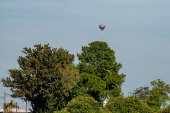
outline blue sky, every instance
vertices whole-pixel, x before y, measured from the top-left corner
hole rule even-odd
[[[170,43],[170,1],[168,0],[47,0],[1,0],[0,3],[0,70],[0,78],[9,76],[8,70],[11,69],[18,68],[17,60],[19,56],[24,55],[21,52],[24,47],[32,47],[36,44],[45,44],[49,43],[51,47],[56,48],[62,47],[71,53],[76,55],[76,54],[81,52],[81,47],[85,46],[94,41],[103,41],[108,43],[109,47],[115,51],[117,62],[122,63],[122,68],[119,72],[126,74],[126,80],[122,87],[123,93],[127,96],[129,92],[139,87],[146,86],[150,86],[150,82],[157,79],[162,79],[165,83],[170,84],[170,70]],[[4,95],[4,92],[10,93],[10,89],[3,87],[3,83],[0,83],[0,97]],[[106,28],[103,35],[98,27],[101,23],[105,24]],[[13,99],[19,103],[20,108],[25,109],[25,103],[22,101]],[[3,99],[0,99],[0,106],[3,107]],[[8,95],[7,101],[8,103],[12,99]],[[75,62],[77,65],[78,61],[76,56]]]

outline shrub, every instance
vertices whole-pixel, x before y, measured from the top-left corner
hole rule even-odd
[[[60,111],[55,111],[52,113],[70,113],[67,111],[62,110]]]
[[[113,113],[133,113],[131,112],[136,113],[151,113],[153,112],[152,108],[151,108],[145,103],[139,100],[141,99],[130,96],[132,97],[125,97],[121,96],[119,97],[114,97],[110,98],[106,105],[104,109],[107,110],[111,111]]]
[[[67,111],[71,112],[72,113],[101,113],[101,108],[99,102],[98,102],[92,97],[86,97],[80,96],[70,101],[67,105]]]

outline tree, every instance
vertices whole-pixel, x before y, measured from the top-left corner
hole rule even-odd
[[[94,41],[96,42],[89,43],[89,46],[86,46],[82,47],[82,52],[79,54],[77,54],[78,58],[80,61],[79,65],[78,63],[78,68],[80,72],[80,76],[81,76],[83,80],[82,82],[83,84],[86,88],[87,92],[97,100],[101,100],[99,99],[108,95],[118,96],[120,94],[121,90],[121,86],[124,81],[126,75],[118,73],[122,66],[122,64],[116,62],[116,60],[115,55],[114,57],[115,52],[109,48],[106,42]]]
[[[113,113],[151,113],[154,111],[144,102],[140,101],[140,100],[137,96],[136,98],[132,96],[128,97],[118,96],[120,97],[111,97],[107,103],[104,109],[107,110],[108,110]]]
[[[3,107],[4,113],[5,113],[9,112],[10,108],[9,103],[4,103],[3,105],[5,106]]]
[[[11,87],[11,90],[13,94],[12,96],[16,98],[19,98],[30,101],[34,112],[47,112],[49,113],[57,109],[61,109],[64,105],[66,102],[66,97],[68,97],[69,92],[75,85],[79,77],[79,73],[77,69],[75,67],[73,63],[74,59],[74,55],[69,53],[68,51],[63,49],[64,48],[59,48],[58,50],[55,48],[51,48],[48,43],[44,45],[38,44],[39,45],[34,45],[34,49],[29,48],[25,47],[22,52],[26,55],[24,57],[20,56],[18,60],[19,68],[20,69],[10,69],[9,71],[10,77],[5,78],[7,79],[2,78],[1,81],[2,81],[4,86],[7,87]]]
[[[167,101],[170,100],[170,97],[168,95],[170,92],[170,85],[165,83],[166,82],[159,80],[161,79],[156,79],[158,80],[155,80],[151,82],[151,86],[153,87],[150,91],[150,95],[146,100],[147,104],[153,108],[154,108],[156,112],[158,110],[162,107],[161,106],[165,107]]]
[[[20,106],[16,105],[16,101],[15,103],[12,99],[10,103],[4,103],[4,108],[3,108],[5,112],[6,113],[6,112],[11,113],[12,113],[11,110],[11,109],[16,108],[20,109],[19,108],[19,107]]]
[[[149,87],[142,87],[138,88],[131,93],[133,95],[131,96],[137,97],[142,101],[144,101],[148,96],[149,98],[150,92]]]
[[[161,109],[154,113],[170,113],[170,105],[169,105],[163,109]]]

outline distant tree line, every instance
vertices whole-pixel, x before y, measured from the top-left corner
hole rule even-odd
[[[69,53],[69,51],[62,48],[58,48],[60,49],[50,47],[49,44],[42,45],[37,43],[33,48],[24,47],[22,52],[26,55],[24,56],[19,56],[18,60],[19,69],[10,69],[9,71],[10,77],[2,78],[1,81],[5,87],[10,87],[12,92],[12,98],[19,98],[31,102],[32,110],[33,113],[94,113],[92,112],[101,113],[126,113],[130,112],[139,113],[166,113],[170,112],[170,108],[168,102],[170,99],[168,95],[170,92],[170,85],[165,83],[159,79],[155,80],[151,82],[152,89],[149,89],[149,87],[141,87],[131,92],[129,96],[125,97],[122,92],[121,87],[125,80],[126,74],[119,74],[119,70],[122,68],[122,64],[116,62],[115,52],[111,49],[106,42],[96,41],[88,44],[88,46],[82,46],[82,53],[77,53],[77,56],[80,62],[77,65],[73,64],[75,56]],[[103,101],[107,101],[107,104],[104,106],[100,103]]]

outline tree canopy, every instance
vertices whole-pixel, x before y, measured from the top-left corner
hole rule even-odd
[[[156,111],[160,109],[161,107],[166,108],[164,107],[168,104],[167,103],[170,99],[169,95],[168,95],[170,92],[170,85],[165,83],[166,82],[159,80],[161,79],[156,79],[158,80],[151,81],[151,83],[150,83],[152,87],[151,91],[150,89],[149,91],[149,87],[143,87],[137,88],[137,89],[133,91],[132,96],[137,97],[142,101],[146,102],[148,105]]]
[[[89,43],[89,46],[83,46],[82,48],[82,52],[79,54],[77,54],[78,58],[80,62],[78,65],[78,68],[80,72],[80,75],[83,79],[83,84],[86,88],[89,94],[90,93],[96,100],[100,100],[100,97],[105,97],[103,96],[110,95],[117,96],[120,94],[121,90],[121,86],[124,81],[126,75],[118,73],[121,68],[122,68],[122,64],[116,62],[115,53],[115,52],[109,48],[106,42],[94,41],[96,42]]]
[[[150,93],[149,87],[141,87],[139,88],[138,88],[131,93],[133,95],[131,96],[137,97],[142,101],[147,100],[145,99],[149,97]]]
[[[170,113],[170,105],[167,106],[163,109],[161,109],[154,113]]]
[[[18,60],[19,68],[20,69],[10,69],[9,71],[10,77],[4,78],[2,78],[3,85],[6,87],[10,87],[12,92],[13,92],[13,97],[19,98],[30,101],[34,112],[38,111],[47,112],[51,113],[50,112],[54,111],[55,108],[60,109],[62,108],[65,103],[65,97],[69,96],[69,92],[76,84],[76,82],[79,78],[79,73],[77,69],[75,67],[73,63],[74,59],[74,55],[69,53],[68,51],[63,49],[64,48],[55,49],[57,48],[51,48],[48,43],[44,45],[38,44],[39,45],[34,45],[34,49],[29,48],[25,47],[22,52],[26,55],[24,56],[20,56]]]
[[[162,107],[161,106],[165,107],[166,103],[166,102],[170,100],[170,97],[168,95],[170,92],[170,85],[165,83],[166,82],[159,80],[161,79],[158,79],[151,82],[152,89],[150,91],[150,95],[146,100],[147,104],[156,110],[158,110]]]

